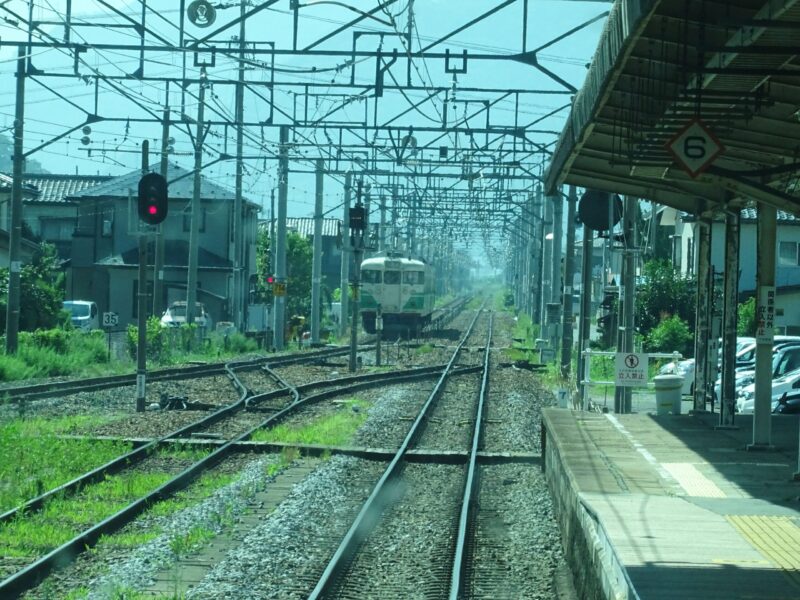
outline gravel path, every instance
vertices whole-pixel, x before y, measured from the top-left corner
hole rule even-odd
[[[290,495],[266,521],[254,528],[241,544],[213,569],[201,584],[188,592],[187,599],[218,600],[222,598],[246,598],[253,600],[272,598],[291,599],[303,599],[307,597],[339,543],[386,465],[348,457],[336,456],[295,488]]]

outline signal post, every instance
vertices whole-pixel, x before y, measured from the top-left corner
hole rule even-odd
[[[151,233],[150,227],[158,225],[166,218],[168,210],[168,185],[163,175],[156,173],[148,173],[148,156],[149,144],[146,139],[142,144],[142,169],[143,175],[139,181],[137,193],[137,210],[140,221],[139,233],[138,298],[138,333],[137,346],[136,411],[142,413],[145,409],[146,387],[146,334],[147,312],[147,243]]]

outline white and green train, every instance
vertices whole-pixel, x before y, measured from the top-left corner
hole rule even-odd
[[[423,327],[429,323],[434,306],[434,296],[435,284],[433,267],[420,260],[395,256],[382,256],[365,259],[361,264],[361,292],[360,311],[362,315],[364,329],[369,333],[376,332],[376,311],[380,305],[384,331],[388,335],[410,337],[418,334]]]

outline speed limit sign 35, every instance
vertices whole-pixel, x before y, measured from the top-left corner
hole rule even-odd
[[[688,172],[691,177],[696,177],[711,165],[716,158],[725,150],[724,146],[708,127],[699,119],[693,119],[666,144],[667,148],[684,170]]]
[[[113,327],[117,326],[119,321],[119,317],[117,313],[113,312],[104,312],[102,315],[102,326],[107,328],[109,327]]]

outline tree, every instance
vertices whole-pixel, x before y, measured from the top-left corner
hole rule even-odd
[[[692,354],[693,335],[686,322],[676,315],[672,315],[663,319],[658,325],[651,330],[645,341],[645,350],[652,352],[679,352],[684,356],[688,356]]]
[[[294,232],[288,232],[287,237],[287,294],[286,311],[287,317],[298,315],[306,316],[310,314],[311,279],[313,250],[310,241]],[[275,269],[271,262],[271,242],[267,230],[261,230],[258,235],[256,248],[257,278],[256,292],[261,302],[272,302],[272,291],[266,283],[267,275],[275,273]]]
[[[756,314],[756,300],[754,296],[738,306],[737,335],[744,336],[754,337],[757,329]]]
[[[19,330],[24,331],[53,328],[62,322],[62,304],[64,297],[64,275],[60,268],[56,250],[53,245],[42,243],[32,258],[31,263],[24,265],[21,270],[20,309]],[[0,330],[5,331],[9,277],[8,269],[3,267],[0,271]]]
[[[685,322],[691,324],[695,322],[695,293],[693,280],[682,277],[669,261],[663,260],[655,260],[645,263],[642,272],[642,280],[637,287],[636,300],[636,322],[639,333],[645,337],[666,318],[672,316],[677,316]]]

